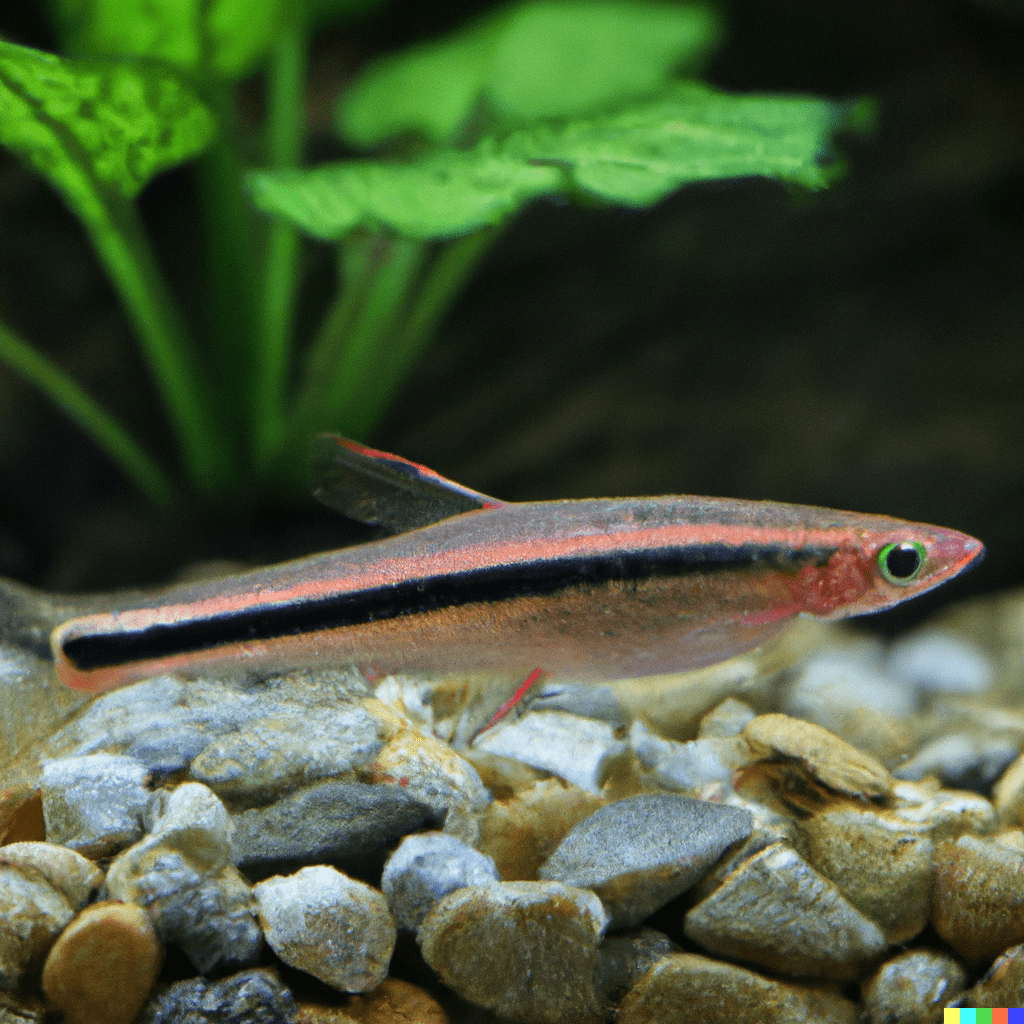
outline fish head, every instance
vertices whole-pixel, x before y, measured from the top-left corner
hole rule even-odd
[[[975,538],[955,530],[879,517],[877,524],[857,530],[852,541],[837,548],[824,565],[806,566],[797,576],[798,600],[803,610],[825,619],[838,619],[881,611],[928,591],[981,562],[985,550],[983,544]]]

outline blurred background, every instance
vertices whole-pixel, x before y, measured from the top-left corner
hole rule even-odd
[[[981,569],[871,624],[893,630],[958,597],[1021,585],[1024,566],[1024,7],[1010,0],[848,0],[735,0],[725,5],[727,35],[705,78],[720,88],[877,98],[880,116],[875,135],[841,143],[850,172],[830,190],[807,197],[760,179],[691,187],[644,213],[535,204],[512,224],[487,257],[369,443],[420,461],[469,486],[512,500],[636,494],[688,493],[800,502],[887,514],[954,527],[983,538],[989,554]],[[151,509],[77,430],[33,390],[0,366],[0,574],[54,590],[94,590],[162,583],[193,561],[227,558],[257,564],[342,545],[361,535],[317,506],[197,509],[169,520]],[[119,306],[76,222],[42,181],[0,151],[0,316],[67,369],[158,452],[171,445]],[[369,57],[447,32],[494,5],[446,0],[394,1],[354,27],[325,32],[314,46],[309,85],[310,160],[345,156],[331,130],[331,109],[340,89]],[[188,167],[154,181],[141,205],[167,272],[187,310],[200,284]],[[55,46],[39,0],[6,0],[0,10],[0,37],[45,49]],[[327,245],[306,242],[309,307],[334,275]],[[263,102],[256,82],[243,87],[243,108]]]

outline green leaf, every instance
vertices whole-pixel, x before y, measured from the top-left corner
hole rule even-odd
[[[338,128],[349,141],[369,148],[405,132],[416,132],[435,142],[451,141],[481,102],[503,123],[522,123],[541,118],[578,117],[659,91],[680,70],[694,71],[716,40],[718,27],[710,8],[700,4],[681,5],[627,0],[537,0],[497,12],[446,38],[374,61],[341,101],[337,114]]]
[[[118,0],[48,0],[67,52],[75,56],[88,57],[140,56],[165,61],[191,73],[203,74],[210,71],[233,80],[247,73],[267,52],[283,19],[287,0]]]
[[[518,155],[525,162],[562,166],[575,187],[608,202],[630,206],[649,206],[682,185],[696,181],[764,176],[818,190],[828,184],[831,171],[820,162],[833,130],[839,128],[845,106],[819,99],[764,95],[739,96],[722,93],[695,83],[676,84],[666,97],[604,117],[553,127],[542,125],[513,134],[502,145],[506,156]]]
[[[163,69],[136,64],[67,61],[46,53],[0,41],[0,142],[18,154],[50,181],[79,213],[96,208],[99,189],[107,185],[132,198],[154,175],[199,153],[213,137],[216,125],[210,112],[177,77]]]
[[[522,129],[502,139],[485,139],[472,151],[445,150],[405,163],[354,161],[305,170],[251,172],[247,179],[256,204],[266,211],[286,218],[316,237],[337,240],[357,226],[396,232],[417,239],[456,237],[505,220],[532,199],[544,195],[571,197],[582,192],[606,202],[636,207],[653,204],[682,185],[703,180],[765,176],[815,189],[826,185],[833,171],[823,165],[832,132],[841,126],[848,105],[801,97],[728,95],[693,83],[673,85],[659,98],[587,120]]]
[[[251,172],[246,178],[256,204],[265,211],[285,217],[310,234],[328,240],[341,238],[358,225],[420,239],[456,237],[503,221],[532,198],[557,191],[562,174],[558,169],[533,165],[483,145],[470,153],[449,151],[407,164],[360,161],[330,164],[314,169]]]

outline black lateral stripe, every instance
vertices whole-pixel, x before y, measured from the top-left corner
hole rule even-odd
[[[389,586],[331,595],[301,602],[258,607],[192,621],[151,626],[140,631],[87,634],[64,641],[63,654],[81,671],[200,651],[240,642],[260,641],[346,627],[475,603],[487,603],[531,596],[547,596],[572,588],[710,572],[764,561],[792,571],[806,564],[826,564],[834,549],[803,549],[797,552],[781,546],[766,547],[750,544],[737,546],[720,545],[664,548],[639,552],[621,551],[511,565],[497,565],[459,573],[413,579]]]

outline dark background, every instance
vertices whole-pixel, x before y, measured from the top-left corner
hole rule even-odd
[[[487,258],[371,442],[425,463],[468,485],[511,500],[658,493],[692,493],[795,501],[895,515],[963,529],[985,540],[989,556],[981,569],[875,624],[893,629],[953,598],[1020,585],[1024,572],[1024,347],[1024,11],[1008,3],[868,0],[735,0],[728,8],[729,34],[707,77],[720,88],[877,97],[881,116],[875,136],[843,143],[850,174],[826,194],[805,197],[756,179],[687,189],[646,213],[537,204],[515,222]],[[260,563],[345,543],[348,527],[314,506],[197,509],[170,522],[151,511],[100,454],[38,395],[0,366],[0,573],[55,590],[94,589],[159,582],[193,560],[225,557]],[[0,317],[67,368],[157,451],[170,445],[120,311],[78,227],[45,185],[6,155],[0,157]],[[451,29],[489,4],[424,0],[386,5],[366,24],[319,40],[310,73],[311,158],[337,155],[327,119],[337,90],[367,56]],[[170,277],[193,314],[201,278],[187,169],[160,178],[145,192],[143,207]],[[0,36],[49,49],[54,45],[37,2],[7,0],[0,12]],[[328,248],[308,244],[310,308],[332,273]],[[259,105],[259,86],[252,84],[246,101]]]

